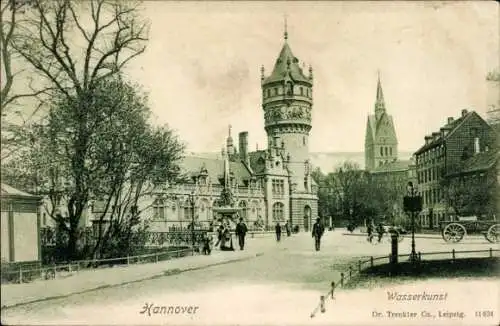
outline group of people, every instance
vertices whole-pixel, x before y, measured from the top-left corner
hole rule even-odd
[[[379,223],[376,227],[373,220],[370,220],[367,224],[367,232],[368,234],[367,241],[371,243],[375,235],[376,232],[378,236],[378,243],[380,243],[385,232],[385,231],[384,227],[382,223]]]
[[[282,228],[279,222],[278,221],[275,227],[276,238],[277,242],[280,242],[281,238],[282,230]],[[288,238],[291,234],[291,229],[290,225],[287,220],[284,226],[285,231]]]

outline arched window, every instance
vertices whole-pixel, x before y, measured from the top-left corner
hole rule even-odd
[[[275,96],[278,95],[278,89],[276,88],[274,88],[274,94]]]
[[[389,150],[390,156],[394,155],[392,153],[392,147],[390,147]]]
[[[389,148],[385,147],[385,156],[388,156],[388,149]]]
[[[303,88],[304,87],[300,87],[300,95],[303,96],[304,95]]]
[[[241,201],[239,204],[240,212],[240,217],[244,219],[245,221],[247,218],[247,205],[245,201]]]
[[[380,155],[383,156],[383,147],[380,147]]]
[[[280,202],[278,202],[273,205],[273,220],[276,222],[285,220],[284,219],[284,204]]]
[[[293,90],[293,84],[292,82],[288,82],[287,85],[287,95],[293,95],[294,91]]]

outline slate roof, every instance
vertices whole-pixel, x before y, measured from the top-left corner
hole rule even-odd
[[[500,155],[499,151],[489,151],[487,152],[483,152],[474,154],[474,155],[463,162],[462,163],[461,167],[459,172],[451,174],[450,175],[468,174],[477,172],[486,171],[494,167],[498,162]]]
[[[11,186],[4,183],[1,183],[0,195],[3,197],[18,197],[31,198],[35,199],[40,198],[40,197],[17,189]]]
[[[471,111],[466,114],[466,115],[454,120],[450,123],[448,123],[442,127],[448,129],[449,131],[446,136],[442,137],[440,132],[440,136],[435,139],[432,140],[429,144],[425,144],[413,154],[417,155],[426,151],[441,144],[453,134],[462,124],[465,121],[474,114],[477,114],[473,111]]]
[[[283,80],[287,76],[288,72],[290,77],[293,81],[300,81],[304,82],[311,83],[308,77],[305,76],[302,69],[299,65],[299,61],[293,54],[290,47],[286,41],[276,61],[272,74],[264,80],[264,84],[266,84]],[[290,70],[288,70],[288,62],[290,62]]]
[[[202,167],[206,168],[211,184],[221,184],[220,180],[224,178],[224,160],[220,158],[210,158],[195,156],[187,156],[182,159],[180,166],[181,166],[181,173],[193,177],[198,176],[202,168]],[[239,185],[244,186],[244,180],[250,179],[251,175],[245,165],[241,162],[230,162],[230,173],[233,173],[239,184]]]
[[[411,160],[396,160],[398,161],[390,162],[381,166],[376,167],[374,170],[370,171],[372,173],[380,173],[395,172],[408,170],[410,165],[413,163]]]

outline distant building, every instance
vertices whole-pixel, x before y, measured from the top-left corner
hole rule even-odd
[[[383,92],[379,75],[377,83],[376,99],[375,104],[375,114],[369,115],[367,122],[365,138],[365,168],[368,172],[375,168],[394,161],[398,160],[398,141],[392,116],[388,114],[386,110]]]
[[[1,257],[2,263],[37,263],[41,261],[41,248],[40,219],[39,210],[41,198],[21,191],[3,183],[2,182],[0,195],[1,205]]]
[[[423,210],[421,214],[421,226],[429,228],[438,228],[438,222],[446,218],[449,206],[445,199],[443,185],[446,176],[460,172],[464,161],[478,153],[496,149],[496,136],[491,127],[474,111],[462,110],[461,116],[457,119],[449,117],[445,125],[435,132],[425,137],[425,143],[415,152],[417,179],[419,186],[419,190],[423,198]]]

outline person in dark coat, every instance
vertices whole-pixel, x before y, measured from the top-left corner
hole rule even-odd
[[[372,242],[374,229],[374,225],[373,220],[370,219],[367,224],[367,230],[368,236],[367,240],[368,242]]]
[[[281,227],[279,222],[278,222],[275,227],[276,237],[277,242],[280,242],[281,236],[281,231],[282,233]]]
[[[212,236],[207,232],[205,232],[203,238],[203,244],[202,253],[205,255],[210,255],[211,251]]]
[[[240,250],[244,250],[245,241],[245,237],[248,230],[246,225],[243,220],[243,218],[240,218],[240,221],[236,227],[235,233],[238,238]]]
[[[312,231],[312,237],[316,238],[315,239],[315,247],[316,251],[319,251],[320,249],[320,244],[321,238],[324,232],[324,227],[320,221],[320,220],[318,217],[317,219],[313,226]]]
[[[380,243],[385,232],[385,231],[384,227],[382,223],[379,223],[377,227],[378,239],[378,243]]]
[[[222,241],[224,239],[222,238],[223,236],[224,228],[222,224],[223,223],[221,223],[218,228],[217,231],[217,243],[215,245],[216,248]]]

